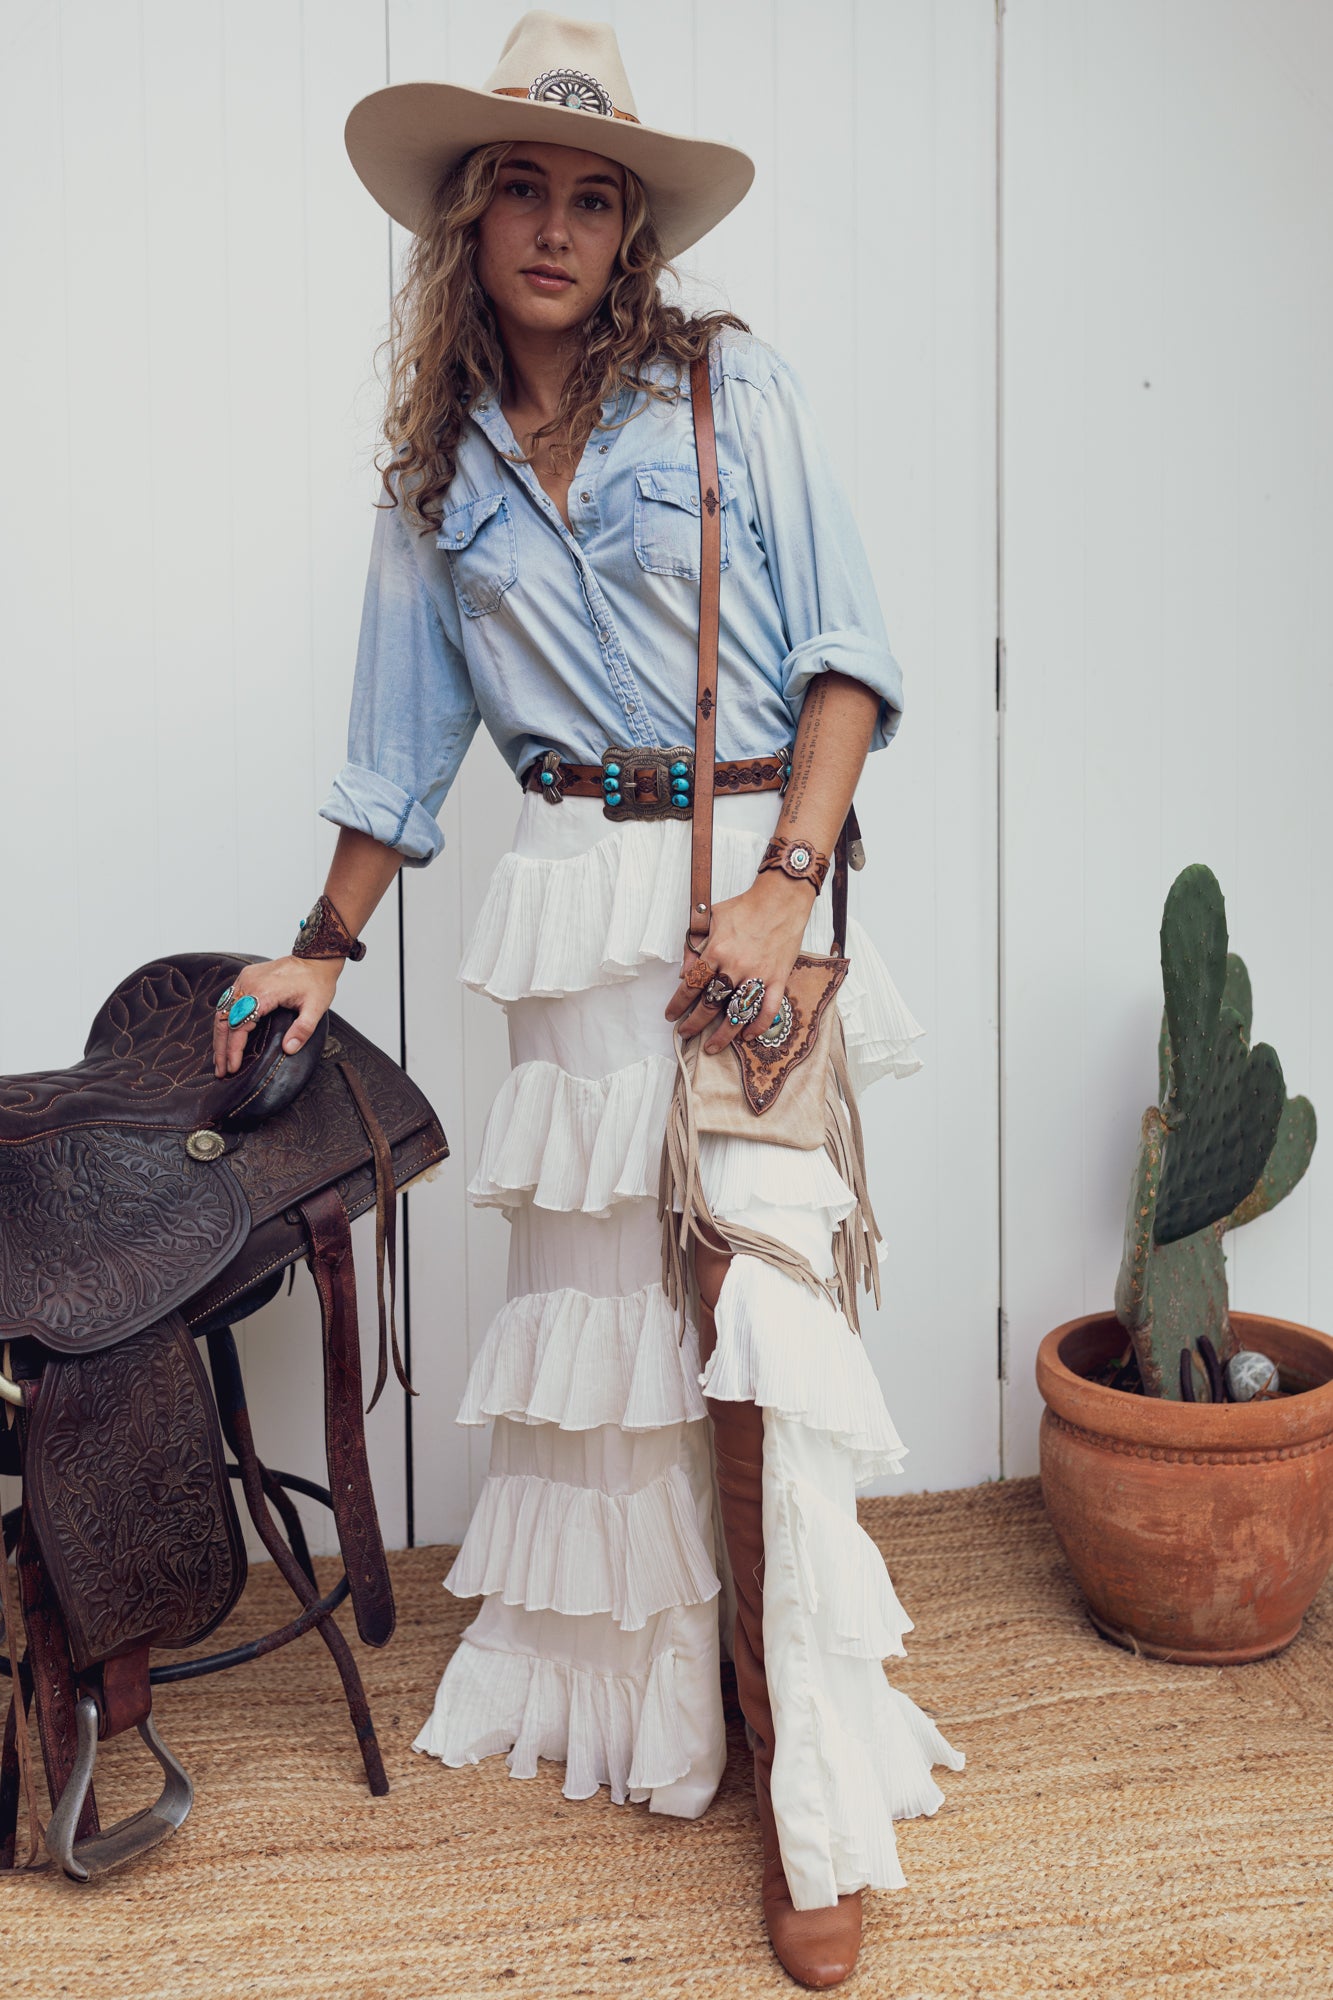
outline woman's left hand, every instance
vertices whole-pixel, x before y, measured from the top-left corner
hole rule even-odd
[[[741,895],[714,905],[711,927],[701,955],[687,949],[682,966],[682,981],[666,1010],[666,1019],[677,1023],[681,1036],[688,1037],[711,1030],[704,1050],[714,1054],[739,1035],[752,1040],[769,1029],[779,1012],[788,976],[800,951],[814,896],[808,884],[792,880],[778,871],[767,871]],[[763,1001],[756,1019],[745,1028],[733,1026],[724,1010],[710,1006],[683,983],[685,973],[697,964],[700,956],[734,988],[744,979],[756,977],[765,983]]]

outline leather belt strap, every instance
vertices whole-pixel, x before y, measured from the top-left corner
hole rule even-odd
[[[785,754],[722,762],[714,766],[715,791],[730,795],[781,790],[786,782],[787,758]],[[567,796],[604,799],[604,766],[575,764],[559,760],[557,777],[560,791]],[[645,764],[640,772],[635,766],[633,749],[622,753],[628,797],[637,792],[650,802],[658,799],[658,766]],[[543,759],[536,759],[522,773],[521,782],[527,792],[542,792]]]
[[[336,1187],[325,1187],[298,1205],[310,1238],[310,1263],[320,1298],[323,1329],[326,1444],[332,1505],[358,1630],[365,1642],[382,1647],[392,1635],[395,1619],[392,1591],[368,1466],[362,1409],[362,1384],[357,1307],[349,1218]]]
[[[696,757],[688,939],[691,948],[701,952],[711,924],[711,887],[717,696],[717,673],[721,575],[719,482],[708,356],[706,352],[691,364],[690,381],[700,489],[701,567],[695,738]]]

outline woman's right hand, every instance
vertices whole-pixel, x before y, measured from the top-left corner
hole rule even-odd
[[[294,1008],[298,1015],[283,1040],[283,1051],[291,1055],[301,1048],[332,1003],[336,986],[346,960],[287,957],[242,967],[233,982],[228,1009],[215,1014],[212,1040],[216,1077],[234,1074],[240,1067],[249,1028],[276,1008]],[[228,1028],[227,1013],[238,997],[253,993],[259,1005],[244,1024],[234,1029]]]

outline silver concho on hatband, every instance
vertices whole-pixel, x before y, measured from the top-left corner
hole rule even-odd
[[[594,76],[572,69],[561,69],[543,73],[535,78],[529,87],[528,98],[535,102],[550,103],[604,116],[612,116],[613,106],[611,97]]]

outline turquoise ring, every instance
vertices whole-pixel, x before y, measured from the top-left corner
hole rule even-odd
[[[220,1014],[226,1011],[232,998],[234,988],[229,984],[224,989],[214,1004],[215,1011]]]
[[[258,1004],[256,996],[249,994],[243,994],[232,1003],[228,1015],[228,1024],[230,1028],[236,1028],[247,1022],[256,1011]]]

